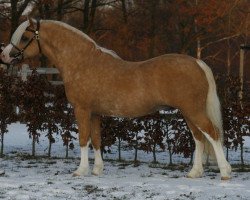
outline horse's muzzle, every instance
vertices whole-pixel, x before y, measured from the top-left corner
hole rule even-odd
[[[13,58],[10,63],[10,64],[14,65],[19,63],[20,62],[21,62],[23,57],[21,56],[22,57],[18,57],[20,56]]]

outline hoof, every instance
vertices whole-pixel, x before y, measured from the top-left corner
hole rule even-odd
[[[88,169],[77,169],[75,172],[74,171],[72,176],[75,177],[80,176],[84,176],[88,175]]]
[[[103,174],[103,165],[99,166],[94,166],[92,173],[92,175],[99,176]]]
[[[189,178],[201,178],[203,174],[203,170],[200,170],[192,169],[188,174],[186,177]]]
[[[71,175],[74,177],[80,176],[81,175],[76,172],[75,172]]]
[[[227,176],[225,177],[221,177],[221,180],[226,181],[231,179],[231,177]]]
[[[193,178],[191,179],[197,178],[201,178],[203,176],[201,175],[191,175],[189,174],[185,177],[189,178]]]
[[[232,170],[230,165],[226,165],[228,166],[221,168],[221,180],[227,180],[231,179],[230,173],[231,175]]]

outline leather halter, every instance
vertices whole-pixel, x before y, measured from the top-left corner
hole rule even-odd
[[[36,40],[38,45],[40,55],[41,53],[42,55],[42,51],[40,43],[39,31],[40,27],[40,22],[41,21],[37,20],[37,26],[36,30],[32,29],[28,27],[26,30],[27,31],[32,32],[34,35],[33,36],[28,42],[22,49],[18,48],[16,45],[11,42],[11,43],[15,49],[19,50],[18,51],[14,56],[14,59],[18,60],[22,60],[23,59],[23,55],[26,48],[31,44],[33,40]]]

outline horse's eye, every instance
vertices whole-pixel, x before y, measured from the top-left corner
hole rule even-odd
[[[21,41],[26,42],[30,39],[29,38],[25,36],[22,36]]]

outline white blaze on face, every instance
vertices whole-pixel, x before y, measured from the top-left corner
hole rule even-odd
[[[3,62],[8,63],[12,63],[10,62],[14,59],[11,57],[10,58],[10,53],[13,47],[12,43],[13,44],[16,46],[18,46],[20,42],[22,36],[27,28],[30,24],[31,23],[27,20],[28,21],[23,22],[17,29],[12,36],[11,40],[11,44],[7,45],[4,49],[1,55],[1,60],[2,58]]]
[[[8,63],[12,63],[10,62],[14,59],[10,57],[10,51],[12,50],[13,46],[14,45],[10,44],[6,46],[1,54],[1,58],[3,62]]]

